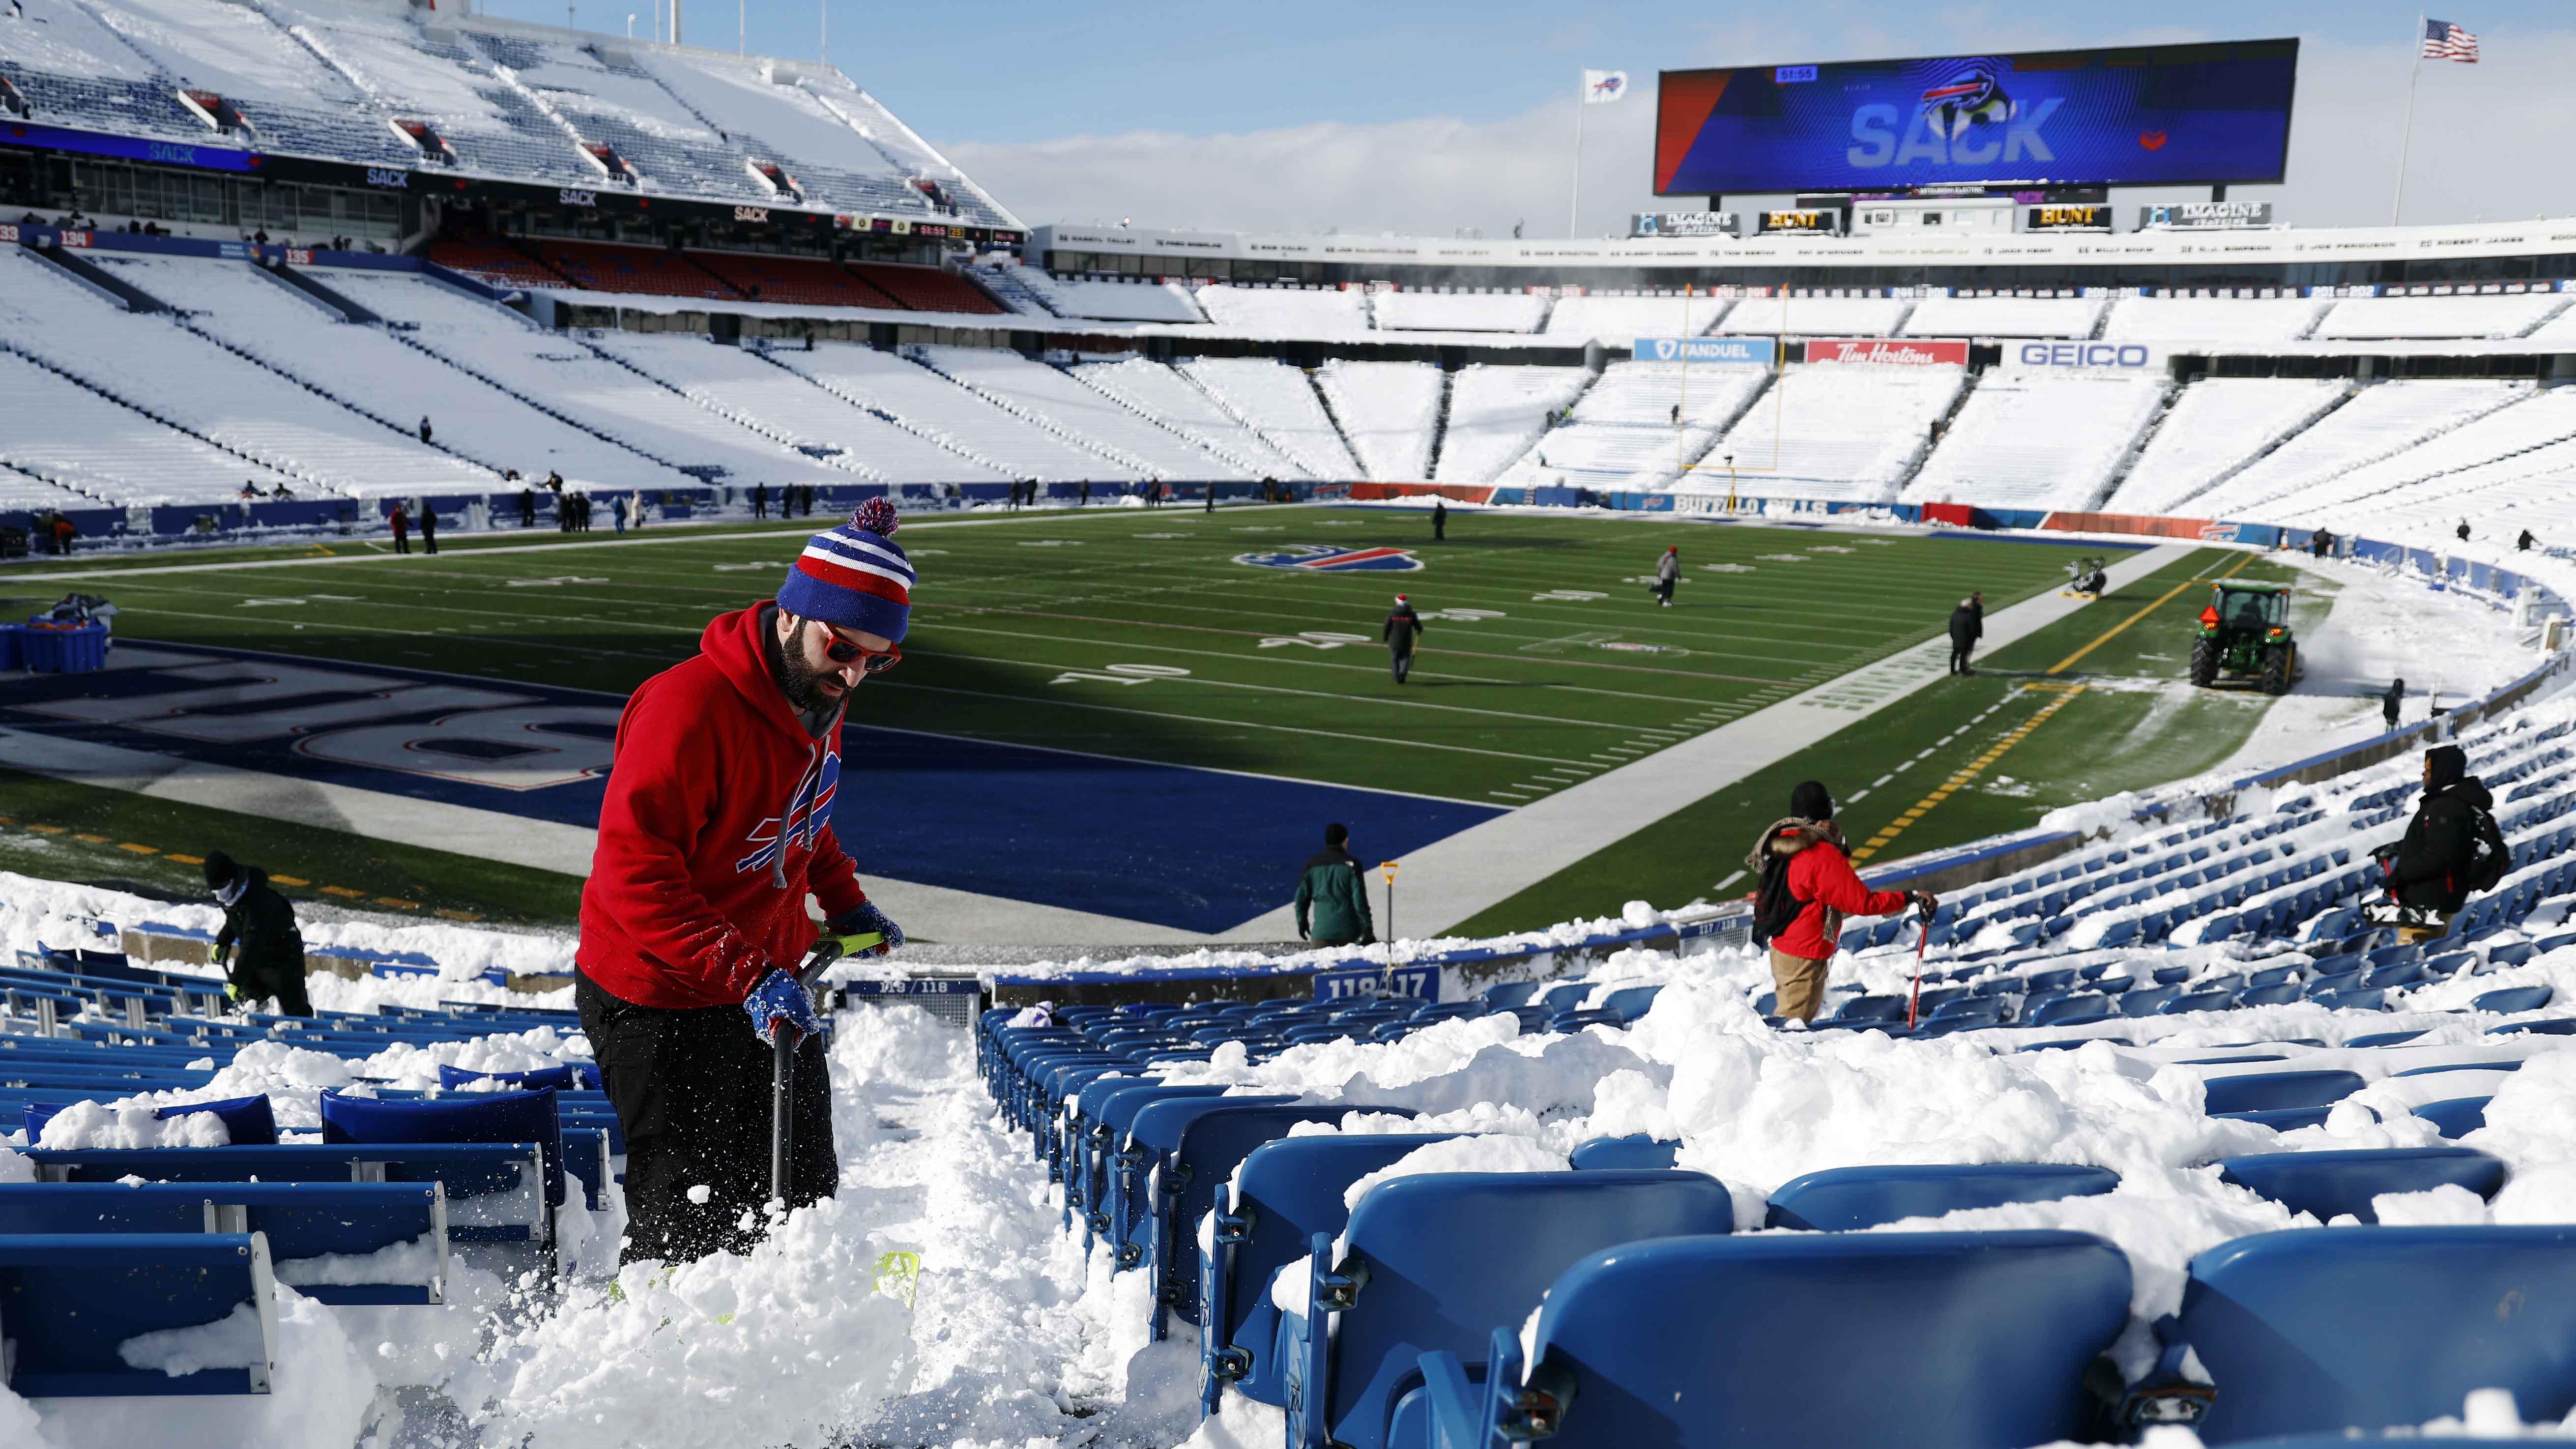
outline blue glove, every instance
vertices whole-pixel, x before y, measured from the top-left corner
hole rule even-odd
[[[902,929],[885,916],[872,902],[827,921],[827,928],[835,935],[848,935],[872,932],[881,934],[885,942],[873,952],[881,956],[906,943]]]
[[[821,1032],[822,1024],[806,989],[787,971],[773,967],[760,979],[743,1004],[758,1037],[765,1043],[775,1044],[777,1031],[782,1023],[795,1032],[790,1045],[799,1044],[805,1035]]]

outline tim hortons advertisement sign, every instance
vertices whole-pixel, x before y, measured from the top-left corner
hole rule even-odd
[[[1806,344],[1807,363],[1860,364],[1919,367],[1967,365],[1969,344],[1966,340],[1866,339],[1810,339]]]

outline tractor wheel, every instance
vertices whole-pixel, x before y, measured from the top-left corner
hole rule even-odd
[[[2277,696],[2287,694],[2291,683],[2292,652],[2287,645],[2274,645],[2265,649],[2262,656],[2261,687],[2266,694]]]
[[[2190,680],[2197,687],[2209,687],[2215,682],[2220,668],[2220,650],[2215,638],[2205,636],[2194,640],[2190,669]]]

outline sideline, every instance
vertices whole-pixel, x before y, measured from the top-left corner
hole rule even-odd
[[[1748,715],[1435,843],[1403,860],[1404,910],[1418,937],[1433,937],[1662,819],[1863,719],[1896,705],[1947,674],[1949,640],[1943,635],[1794,695]],[[1989,617],[1982,649],[1997,650],[2076,613],[2090,602],[2051,591]],[[2131,555],[2106,569],[2114,586],[2124,586],[2190,557],[2209,545],[2170,543]],[[1229,940],[1280,940],[1294,934],[1293,912],[1282,907],[1224,933]]]

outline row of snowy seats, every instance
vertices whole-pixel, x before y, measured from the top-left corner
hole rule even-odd
[[[2516,401],[2534,390],[2529,382],[2450,380],[2408,380],[2376,383],[2359,388],[2346,401],[2262,457],[2203,492],[2178,501],[2196,515],[2216,518],[2260,517],[2272,502],[2396,454]]]
[[[1873,1294],[1835,1291],[1838,1269],[1921,1282],[1930,1262],[2005,1262],[2025,1246],[2084,1252],[2118,1284],[2094,1283],[2059,1261],[2055,1280],[2094,1302],[2096,1320],[2069,1344],[2063,1321],[2021,1286],[1982,1332],[2028,1334],[2018,1353],[1983,1358],[2065,1381],[2038,1404],[2066,1404],[2087,1363],[2126,1323],[2126,1265],[2109,1245],[2076,1234],[1840,1236],[1900,1219],[2113,1190],[2118,1179],[2098,1169],[2025,1166],[1858,1168],[1809,1175],[1771,1194],[1768,1224],[1828,1234],[1741,1251],[1705,1241],[1734,1232],[1732,1199],[1712,1178],[1672,1170],[1672,1144],[1605,1138],[1577,1148],[1573,1172],[1440,1172],[1381,1180],[1399,1161],[1456,1133],[1293,1135],[1339,1121],[1349,1107],[1157,1083],[1154,1066],[1203,1054],[1211,1044],[1422,1019],[1439,1010],[1408,1001],[1070,1009],[1054,1028],[1010,1029],[1007,1010],[986,1017],[978,1046],[1006,1113],[1029,1131],[1087,1238],[1109,1244],[1113,1270],[1142,1270],[1156,1336],[1193,1324],[1201,1333],[1202,1411],[1216,1411],[1228,1391],[1288,1410],[1287,1444],[1300,1443],[1299,1423],[1355,1446],[1421,1444],[1425,1411],[1456,1417],[1450,1442],[1486,1444],[1496,1411],[1565,1435],[1586,1395],[1569,1391],[1573,1373],[1615,1374],[1628,1357],[1595,1355],[1524,1377],[1513,1330],[1544,1299],[1537,1343],[1607,1314],[1661,1343],[1694,1341],[1648,1306],[1682,1291],[1695,1319],[1726,1303],[1727,1351],[1685,1347],[1694,1385],[1745,1362],[1745,1319],[1780,1301],[1837,1302]],[[2330,1154],[2277,1153],[2222,1159],[2223,1178],[2299,1211],[2371,1221],[2378,1196],[2451,1185],[2492,1197],[2506,1178],[2497,1158],[2458,1148]],[[2245,1343],[2185,1311],[2205,1360],[2224,1365],[2239,1425],[2266,1413],[2319,1414],[2281,1364],[2240,1356]],[[1600,1443],[1697,1439],[1701,1401],[1679,1392],[1645,1394],[1651,1413],[1595,1388]],[[1792,1410],[1764,1420],[1764,1443],[1824,1443],[1875,1425],[1797,1395]],[[1493,1329],[1492,1383],[1539,1389],[1502,1394],[1480,1422],[1456,1355],[1478,1358]],[[1624,1259],[1646,1273],[1605,1303],[1598,1271]],[[1909,1430],[1953,1442],[1908,1394]],[[2350,1272],[2296,1275],[2301,1293],[2328,1292]],[[2470,1232],[2468,1245],[2510,1253],[2516,1233]],[[2079,1435],[2042,1417],[2007,1440]],[[1954,1313],[1974,1280],[1933,1274]],[[2265,1254],[2295,1252],[2294,1234],[2232,1246]],[[1447,1388],[1405,1399],[1418,1357],[1421,1372]],[[1495,1233],[1509,1235],[1510,1252],[1487,1250]],[[2142,1392],[2171,1393],[2168,1381],[2147,1379]],[[2216,1265],[2194,1275],[2229,1287]]]
[[[1547,432],[1498,481],[1515,485],[1571,482],[1604,487],[1666,487],[1709,454],[1722,429],[1745,412],[1772,378],[1760,368],[1691,366],[1675,362],[1621,361],[1611,363],[1581,396],[1567,425]]]
[[[1056,368],[1008,350],[924,344],[909,351],[932,370],[1102,457],[1112,476],[1179,480],[1244,479],[1256,476],[1249,463],[1224,459],[1143,414]]]
[[[1079,364],[1069,373],[1140,415],[1153,419],[1216,456],[1260,476],[1293,480],[1310,476],[1305,467],[1219,403],[1186,374],[1160,362],[1133,357],[1119,362]]]
[[[2551,470],[2565,465],[2571,440],[2576,440],[2576,391],[2553,390],[2527,395],[2403,452],[2276,498],[2268,506],[2268,516],[2285,523],[2304,521],[2351,508],[2375,508],[2394,503],[2440,505],[2459,494],[2475,494],[2488,479],[2491,466],[2508,462],[2517,469]]]
[[[1431,478],[1442,483],[1483,483],[1495,480],[1547,430],[1549,418],[1573,402],[1592,379],[1582,368],[1476,364],[1453,374],[1438,456]]]
[[[1385,481],[1421,481],[1430,477],[1432,445],[1448,375],[1430,363],[1370,362],[1336,359],[1327,361],[1316,373],[1316,384],[1359,462],[1357,478]]]
[[[858,344],[819,344],[814,351],[774,351],[772,359],[858,407],[891,420],[898,426],[1011,478],[1034,478],[1047,483],[1122,477],[1119,466],[917,363]]]
[[[2205,378],[2183,388],[2165,418],[2103,507],[2114,513],[2168,514],[2248,467],[2346,401],[2355,385],[2347,379]]]
[[[413,492],[481,492],[496,480],[492,472],[428,447],[396,425],[360,414],[299,378],[247,363],[165,315],[132,312],[18,248],[0,249],[0,326],[12,337],[11,348],[112,398],[296,479],[300,491],[358,492],[364,485],[383,485]]]
[[[1360,468],[1339,428],[1326,413],[1308,374],[1292,365],[1267,359],[1199,357],[1180,362],[1179,369],[1231,414],[1319,479],[1358,479]]]

